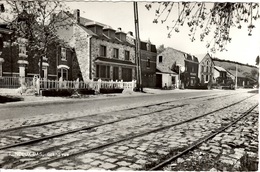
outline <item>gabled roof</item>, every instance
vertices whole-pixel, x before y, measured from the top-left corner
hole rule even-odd
[[[215,69],[219,71],[226,72],[227,72],[225,69],[219,66],[214,66]]]

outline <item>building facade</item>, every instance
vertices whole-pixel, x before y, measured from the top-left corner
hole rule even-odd
[[[179,88],[181,84],[183,88],[187,88],[195,86],[198,84],[198,72],[199,64],[198,59],[194,56],[188,54],[172,48],[168,47],[162,52],[157,56],[157,86],[160,87],[175,85],[174,87],[175,87]],[[162,78],[161,73],[168,73],[169,76],[171,76],[171,82],[168,82],[162,83]],[[170,71],[174,72],[175,73],[170,73]]]
[[[198,76],[200,80],[200,84],[202,85],[206,84],[211,83],[213,82],[214,68],[214,63],[210,55],[207,53],[201,60],[200,62],[199,60],[199,72]]]
[[[0,77],[30,77],[39,76],[40,70],[40,65],[39,58],[35,57],[35,53],[28,50],[27,39],[21,38],[13,39],[12,30],[7,29],[6,25],[1,25],[0,32],[0,48],[1,46],[0,53]],[[74,52],[71,48],[62,46],[58,43],[52,43],[48,48],[48,52],[46,57],[43,57],[42,68],[42,77],[46,79],[58,79],[62,76],[64,80],[69,80],[76,79],[73,76],[73,61],[74,61],[73,56]],[[78,63],[74,62],[74,65],[78,65]]]
[[[75,23],[67,28],[62,28],[57,31],[58,36],[68,43],[72,47],[75,49],[75,55],[79,63],[79,75],[81,75],[83,80],[86,81],[92,79],[96,80],[100,79],[105,80],[116,80],[131,81],[135,79],[136,66],[135,59],[135,47],[126,40],[126,33],[119,28],[116,30],[104,24],[87,19],[80,16],[80,11],[76,10],[74,14],[70,20]],[[69,15],[71,14],[65,13],[60,13],[60,15]]]
[[[185,71],[182,76],[181,78],[183,83],[184,83],[184,88],[191,88],[197,86],[199,82],[198,75],[199,63],[197,57],[194,56],[189,54],[184,54],[185,60]]]
[[[148,40],[149,41],[140,41],[140,47],[141,65],[141,75],[142,85],[143,87],[147,87],[154,88],[156,85],[156,57],[157,53],[156,46],[153,44]],[[134,37],[132,32],[130,30],[127,35],[127,41],[133,45],[135,45],[135,37]]]

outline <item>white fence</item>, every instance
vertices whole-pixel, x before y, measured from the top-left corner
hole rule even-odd
[[[42,79],[39,81],[40,88],[41,90],[52,89],[90,89],[98,91],[102,88],[107,89],[127,89],[132,90],[134,89],[136,85],[136,81],[134,80],[130,82],[116,81],[103,81],[100,79],[97,81],[90,80],[85,82],[84,81],[80,81],[78,80],[74,81],[50,80]]]
[[[21,87],[21,83],[22,83],[27,87],[29,87],[33,85],[33,78],[29,77],[22,77],[24,78],[18,77],[0,77],[0,88],[17,88]]]
[[[134,80],[130,82],[116,81],[103,81],[100,79],[97,81],[90,80],[88,81],[79,81],[78,79],[74,81],[63,81],[62,79],[58,80],[51,80],[34,78],[30,77],[30,78],[25,77],[21,78],[22,77],[0,77],[0,88],[17,88],[21,87],[30,88],[36,89],[38,93],[40,91],[38,90],[57,89],[90,89],[98,91],[103,88],[106,89],[117,89],[115,88],[133,90],[136,86],[136,81]]]

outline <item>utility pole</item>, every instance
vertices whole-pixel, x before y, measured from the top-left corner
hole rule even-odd
[[[237,63],[236,65],[236,72],[235,85],[235,89],[237,89]]]
[[[133,3],[134,7],[134,14],[135,28],[136,38],[135,45],[135,49],[136,53],[135,51],[137,66],[137,87],[139,91],[143,91],[142,85],[141,68],[141,60],[140,47],[140,43],[139,26],[138,11],[138,7],[137,2],[134,1]]]

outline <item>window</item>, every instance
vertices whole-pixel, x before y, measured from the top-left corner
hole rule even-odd
[[[106,46],[101,45],[100,48],[100,56],[102,57],[106,57],[106,52],[107,54],[106,50]]]
[[[64,68],[60,68],[58,71],[58,78],[62,77],[64,81],[65,80],[68,80],[68,69]],[[44,70],[41,71],[44,72]],[[43,76],[43,75],[42,74],[42,76]]]
[[[161,56],[159,56],[159,63],[163,63],[162,62],[163,57]]]
[[[113,58],[117,58],[118,60],[119,56],[119,49],[115,48],[113,50]]]
[[[151,51],[151,46],[148,42],[146,45],[147,51]]]
[[[114,82],[115,80],[119,80],[119,68],[117,67],[113,67],[113,78]]]
[[[129,51],[125,51],[125,60],[130,60],[130,52]]]
[[[109,79],[110,77],[110,66],[100,65],[96,65],[96,77],[98,78]]]
[[[66,48],[61,48],[61,60],[67,60],[66,52]]]
[[[146,67],[149,68],[150,68],[150,58],[148,58],[147,61]]]
[[[204,66],[201,66],[201,72],[204,72]]]
[[[208,75],[206,75],[206,80],[204,81],[208,81]]]

